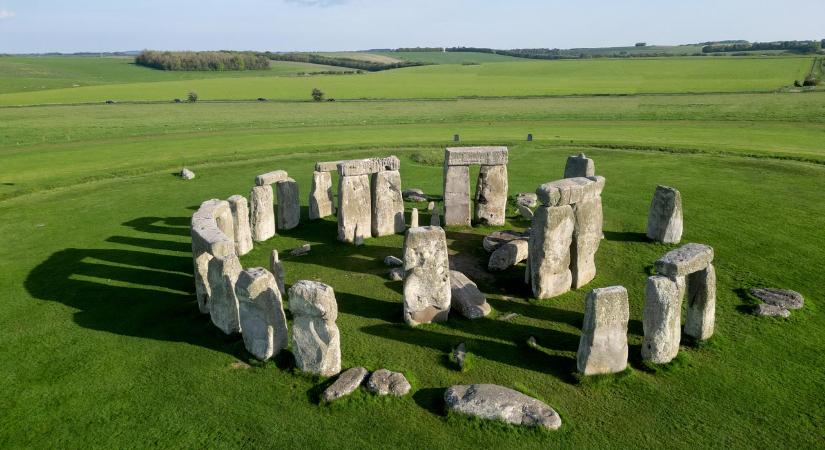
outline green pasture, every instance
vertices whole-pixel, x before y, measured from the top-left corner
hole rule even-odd
[[[427,52],[380,51],[369,53],[410,61],[434,64],[477,64],[493,62],[525,62],[530,60],[519,58],[503,55],[474,52]]]

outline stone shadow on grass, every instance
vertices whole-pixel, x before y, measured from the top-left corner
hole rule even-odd
[[[605,240],[620,242],[640,242],[645,243],[652,241],[647,237],[645,233],[635,232],[629,232],[609,231],[605,230],[603,232]]]
[[[418,406],[437,416],[446,416],[446,413],[443,400],[444,396],[445,388],[423,388],[415,392],[412,397]]]

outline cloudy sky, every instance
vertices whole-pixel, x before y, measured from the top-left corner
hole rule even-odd
[[[562,48],[630,45],[639,41],[660,44],[675,44],[727,39],[743,39],[757,41],[825,38],[825,0],[764,1],[760,0],[494,0],[147,0],[0,0],[0,53],[102,51],[159,49],[340,50],[405,47],[410,46],[473,46],[503,48],[549,47]]]

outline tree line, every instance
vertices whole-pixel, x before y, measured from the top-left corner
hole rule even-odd
[[[755,42],[741,42],[726,44],[713,44],[707,45],[701,50],[705,53],[732,52],[753,51],[778,50],[795,53],[802,53],[806,54],[819,52],[825,44],[825,38],[821,41],[810,40],[796,41]]]
[[[282,53],[264,52],[262,55],[272,60],[281,61],[287,61],[308,63],[333,66],[350,68],[365,71],[377,71],[407,67],[425,65],[425,63],[408,61],[401,61],[393,63],[388,63],[350,58],[328,56],[311,53]]]
[[[269,70],[269,59],[262,55],[252,52],[214,51],[195,52],[187,51],[174,52],[168,51],[159,51],[143,50],[135,59],[136,64],[143,66],[162,70],[179,71],[230,71],[253,70]]]

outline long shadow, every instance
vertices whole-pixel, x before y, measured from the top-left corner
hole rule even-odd
[[[740,313],[749,315],[754,314],[760,302],[750,295],[747,289],[743,288],[737,288],[733,290],[736,295],[742,302],[741,304],[736,306],[735,309]]]
[[[145,238],[141,238],[128,236],[112,236],[106,239],[106,242],[128,245],[138,247],[179,252],[191,252],[191,244],[183,242],[161,240]]]
[[[184,217],[143,217],[124,222],[122,225],[129,227],[142,232],[180,236],[190,236],[189,230],[191,219]]]
[[[635,232],[627,232],[607,231],[603,231],[605,239],[612,241],[623,242],[644,242],[642,243],[650,242],[645,233]]]

